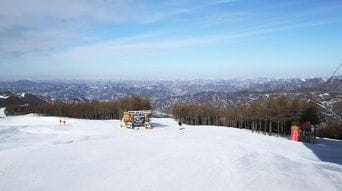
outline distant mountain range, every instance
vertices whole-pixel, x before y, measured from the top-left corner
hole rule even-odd
[[[58,102],[87,102],[92,100],[105,101],[115,100],[121,98],[131,95],[137,95],[146,96],[150,98],[156,111],[169,113],[175,104],[205,104],[222,108],[227,108],[235,105],[248,103],[276,96],[283,95],[292,98],[309,98],[317,100],[321,104],[325,104],[325,107],[333,108],[335,104],[342,102],[342,75],[329,80],[322,78],[298,79],[300,78],[284,79],[267,79],[263,78],[246,80],[199,80],[153,81],[48,81],[31,81],[27,80],[8,82],[0,82],[0,107],[13,104],[40,104]]]

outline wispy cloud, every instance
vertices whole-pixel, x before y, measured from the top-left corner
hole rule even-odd
[[[294,36],[299,42],[304,33],[309,35],[302,38],[317,41],[324,45],[331,46],[329,55],[319,60],[335,59],[330,55],[340,56],[340,50],[336,42],[340,42],[337,32],[341,27],[342,2],[336,1],[318,1],[298,0],[278,1],[270,0],[262,1],[240,0],[190,0],[168,1],[149,0],[145,1],[135,0],[100,0],[96,1],[86,0],[37,0],[33,1],[15,0],[2,0],[0,8],[0,76],[12,76],[16,74],[24,76],[39,74],[47,76],[51,73],[56,73],[55,76],[81,74],[86,73],[90,75],[95,73],[100,76],[104,73],[110,76],[114,73],[120,75],[118,69],[123,67],[127,70],[134,70],[139,63],[143,63],[148,67],[154,68],[156,74],[165,69],[166,74],[169,68],[176,70],[173,66],[163,67],[157,64],[189,64],[188,74],[192,72],[197,64],[202,64],[202,73],[216,64],[218,72],[224,64],[236,62],[234,66],[242,71],[244,61],[249,62],[252,58],[245,58],[246,49],[251,48],[249,42],[254,39],[259,52],[267,52],[267,57],[275,57],[270,61],[268,66],[275,66],[270,63],[278,58],[279,52],[273,52],[262,43],[270,40],[281,41],[287,50],[291,51],[293,42],[286,43],[287,39],[281,39],[279,33],[283,37]],[[260,58],[260,63],[264,63],[263,55],[254,55]],[[320,31],[324,31],[330,34],[316,35]],[[313,50],[309,58],[316,57]],[[287,57],[297,57],[297,52]],[[325,38],[330,39],[330,44],[325,42]],[[234,70],[234,67],[226,67],[227,70]],[[273,38],[263,38],[271,35]],[[312,47],[305,47],[311,51]]]
[[[231,3],[236,1],[238,0],[219,0],[212,2],[215,4],[222,4]]]
[[[282,23],[276,22],[267,24],[246,30],[242,30],[233,32],[226,32],[218,34],[204,35],[195,37],[175,38],[165,38],[165,34],[156,33],[140,35],[123,38],[107,40],[72,48],[61,52],[55,55],[55,57],[61,57],[69,59],[77,59],[87,60],[91,59],[93,60],[107,58],[119,58],[123,56],[134,55],[145,53],[156,53],[175,49],[201,46],[211,44],[234,43],[234,42],[267,35],[276,32],[284,31],[299,28],[311,27],[321,25],[327,24],[327,22],[315,21],[308,21],[310,22],[294,23]]]
[[[62,52],[75,56],[91,54],[101,56],[108,54],[133,54],[138,52],[155,51],[193,46],[203,44],[232,41],[296,28],[310,27],[335,22],[340,22],[339,18],[332,18],[323,14],[342,9],[338,6],[316,7],[301,11],[288,11],[293,14],[283,16],[262,14],[260,20],[258,13],[268,8],[264,7],[260,9],[241,8],[236,11],[233,6],[229,9],[222,9],[220,4],[241,3],[233,0],[161,2],[156,6],[154,1],[141,2],[132,0],[128,1],[122,0],[95,1],[77,0],[73,1],[61,0],[53,0],[49,1],[41,0],[32,1],[12,0],[5,0],[0,7],[0,55],[5,56],[13,56],[43,54],[58,54]],[[101,24],[119,25],[123,23],[131,23],[136,24],[136,33],[129,35],[125,38],[110,38],[103,41],[98,41],[90,43],[78,43],[89,37],[87,31],[96,25]],[[139,27],[162,21],[165,23],[153,30],[165,30],[163,34],[155,35],[151,39],[151,32],[141,31]],[[190,26],[197,27],[189,34],[180,33],[177,37],[171,38],[174,32]],[[312,15],[324,15],[320,20],[316,20]],[[172,28],[173,21],[178,21],[184,19]],[[293,2],[286,6],[294,6]],[[68,45],[69,49],[61,49]],[[207,33],[200,32],[207,29]]]
[[[58,53],[56,57],[75,58],[79,58],[81,54],[82,59],[93,59],[114,57],[117,58],[123,56],[132,55],[151,52],[156,53],[163,51],[201,45],[204,44],[211,43],[217,40],[215,37],[207,36],[207,37],[170,39],[164,39],[162,40],[152,35],[141,35],[133,37],[118,39],[108,40],[91,44],[86,45],[81,47],[77,47]]]
[[[120,1],[109,4],[105,4],[101,1],[98,3],[91,3],[90,1],[74,0],[76,1],[56,0],[47,1],[43,0],[28,1],[16,0],[6,0],[1,2],[0,11],[0,52],[4,55],[18,55],[36,53],[45,53],[55,49],[62,45],[66,44],[71,41],[76,40],[80,37],[81,32],[87,29],[96,22],[120,22],[122,13]]]

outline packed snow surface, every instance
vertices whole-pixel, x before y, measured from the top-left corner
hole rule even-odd
[[[62,191],[71,190],[175,190],[194,191],[205,190],[261,190],[342,190],[342,169],[341,150],[342,142],[333,140],[320,139],[318,144],[313,145],[296,142],[283,138],[253,133],[247,130],[223,127],[207,126],[184,126],[185,130],[180,130],[176,122],[172,119],[153,119],[154,130],[133,130],[120,127],[118,120],[98,121],[74,119],[66,119],[66,126],[59,124],[60,118],[28,115],[0,118],[0,190],[51,190]]]

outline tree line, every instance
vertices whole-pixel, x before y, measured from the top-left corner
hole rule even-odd
[[[59,103],[40,105],[14,105],[6,107],[6,111],[5,111],[7,115],[18,115],[31,113],[35,113],[40,115],[55,116],[69,117],[73,118],[90,119],[120,119],[122,116],[124,111],[133,110],[151,110],[152,108],[151,104],[149,99],[145,97],[135,96],[131,96],[123,99],[107,102],[101,102],[97,101],[86,103]]]
[[[334,120],[336,121],[328,121],[325,127],[317,129],[318,133],[317,131],[318,136],[322,137],[326,137],[329,138],[342,140],[342,121],[338,121]]]
[[[203,105],[175,105],[172,111],[174,118],[184,123],[192,125],[210,125],[225,126],[248,129],[253,131],[267,133],[269,134],[286,135],[290,134],[290,129],[292,125],[300,125],[308,121],[312,124],[318,124],[320,121],[318,110],[316,106],[309,102],[297,99],[288,99],[284,97],[279,97],[258,102],[234,107],[229,109],[225,109],[225,110]]]

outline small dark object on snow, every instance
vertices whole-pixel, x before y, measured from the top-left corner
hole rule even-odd
[[[178,123],[180,130],[184,130],[185,128],[180,126],[182,126],[182,124],[180,120]]]

